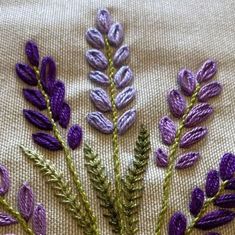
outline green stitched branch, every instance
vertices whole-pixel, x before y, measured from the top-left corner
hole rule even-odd
[[[161,231],[164,221],[165,214],[167,210],[169,201],[170,189],[171,183],[171,179],[173,175],[173,170],[176,157],[176,152],[179,146],[180,139],[184,128],[184,123],[186,118],[191,110],[195,104],[197,100],[197,96],[200,89],[200,85],[198,83],[197,86],[191,98],[189,105],[186,110],[180,122],[176,135],[175,139],[171,147],[169,155],[169,160],[168,167],[165,174],[163,185],[163,196],[161,210],[158,216],[157,221],[155,233],[155,235],[162,235]]]
[[[6,212],[7,212],[17,220],[25,232],[30,235],[34,235],[34,233],[33,232],[24,219],[20,214],[18,211],[14,210],[10,204],[2,197],[0,195],[0,204]]]
[[[34,67],[34,70],[36,73],[38,81],[38,87],[45,99],[47,107],[48,116],[52,124],[54,134],[57,139],[61,144],[63,149],[66,161],[67,166],[71,175],[71,177],[76,187],[82,206],[85,208],[87,216],[90,218],[92,227],[94,231],[94,235],[99,235],[100,233],[97,224],[96,218],[93,214],[89,201],[78,175],[77,171],[70,152],[65,142],[62,138],[60,134],[56,124],[52,116],[49,97],[48,96],[44,90],[41,82],[40,79],[39,71],[37,67]]]
[[[121,165],[119,157],[118,136],[118,127],[117,129],[118,114],[115,102],[116,91],[116,87],[114,81],[114,77],[115,69],[113,63],[113,56],[112,49],[109,43],[107,36],[106,35],[104,39],[105,41],[105,48],[106,54],[108,61],[108,71],[110,82],[110,96],[112,108],[112,119],[114,127],[113,134],[113,157],[114,163],[115,183],[116,193],[115,202],[119,217],[120,221],[120,235],[125,234],[125,218],[123,210],[122,188],[121,181]]]
[[[101,207],[105,208],[108,213],[106,213],[103,215],[109,219],[109,223],[113,226],[113,232],[118,233],[120,232],[120,227],[118,218],[118,214],[114,204],[114,201],[113,192],[111,188],[111,183],[107,178],[105,171],[105,168],[102,166],[101,161],[98,156],[91,148],[89,145],[85,144],[84,150],[84,154],[86,162],[85,164],[90,177],[90,179],[94,189],[97,193],[97,197],[101,200]]]
[[[215,196],[207,199],[204,203],[202,208],[197,216],[198,217],[196,217],[192,220],[185,233],[185,235],[187,235],[191,234],[192,231],[197,222],[200,220],[207,210],[210,205],[213,204],[213,203],[217,198],[223,194],[225,190],[225,186],[227,185],[228,181],[223,181],[221,185],[220,184],[220,188],[219,190]]]
[[[124,206],[125,210],[127,231],[126,232],[127,235],[135,235],[138,231],[138,212],[139,202],[142,197],[143,193],[144,174],[145,174],[147,167],[149,158],[150,144],[149,133],[145,126],[142,125],[136,143],[134,159],[132,168],[129,169],[124,181],[123,179],[124,202]]]

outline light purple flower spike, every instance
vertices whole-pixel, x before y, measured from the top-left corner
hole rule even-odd
[[[7,214],[3,212],[0,212],[0,226],[7,226],[12,225],[18,223],[15,218],[14,218],[10,215]]]

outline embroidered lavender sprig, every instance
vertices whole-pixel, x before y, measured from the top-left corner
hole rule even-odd
[[[10,187],[10,178],[8,170],[2,165],[0,165],[0,174],[1,178],[0,182],[2,182],[0,188],[0,204],[5,212],[0,212],[0,226],[7,226],[19,223],[26,234],[33,235],[46,235],[46,211],[42,204],[41,208],[43,211],[43,218],[36,215],[35,211],[37,208],[34,203],[35,198],[32,190],[28,182],[23,183],[19,190],[17,198],[18,206],[18,211],[13,208],[10,204],[4,197],[8,191]],[[31,218],[33,222],[32,225],[32,230],[28,223]]]
[[[160,235],[165,215],[168,205],[168,201],[170,189],[170,184],[174,169],[184,169],[192,166],[197,162],[200,157],[200,152],[187,152],[177,158],[177,148],[187,149],[196,143],[200,141],[207,135],[208,131],[207,127],[199,126],[213,114],[213,107],[207,103],[208,100],[220,94],[222,90],[221,85],[217,82],[212,82],[205,84],[217,73],[217,64],[212,60],[207,60],[195,74],[186,69],[181,69],[178,74],[178,81],[180,90],[174,89],[168,93],[167,100],[172,116],[179,120],[178,127],[171,117],[166,116],[161,119],[159,123],[159,128],[163,143],[171,148],[169,151],[161,148],[155,151],[155,158],[156,164],[160,167],[167,167],[163,185],[163,193],[162,208],[158,216],[155,234]],[[185,96],[189,97],[189,102],[187,103]],[[190,128],[190,130],[183,131],[188,128]]]
[[[226,192],[227,189],[231,190],[235,190],[234,184],[235,180],[235,154],[227,153],[222,156],[220,163],[219,170],[220,171],[214,170],[209,171],[206,178],[205,187],[204,191],[197,187],[192,190],[189,206],[190,212],[193,218],[187,227],[187,221],[185,216],[180,212],[175,213],[170,220],[169,225],[169,235],[190,235],[193,229],[206,230],[212,230],[218,227],[225,225],[235,219],[235,212],[229,209],[235,208],[235,194]],[[220,209],[216,209],[211,212],[208,212],[209,207],[213,204]],[[219,234],[217,233],[211,232],[207,234]]]
[[[36,86],[37,89],[23,89],[24,98],[40,110],[41,111],[32,110],[24,110],[23,113],[26,120],[38,128],[45,131],[52,131],[54,135],[44,132],[37,132],[32,135],[34,142],[40,146],[52,151],[63,150],[68,168],[77,191],[79,199],[84,208],[87,215],[91,222],[89,225],[93,228],[93,233],[98,235],[99,233],[96,220],[91,209],[89,202],[78,175],[70,150],[74,150],[81,145],[82,137],[83,134],[82,129],[79,125],[73,125],[69,130],[67,136],[67,144],[63,139],[58,128],[58,124],[63,128],[68,128],[71,112],[70,107],[65,100],[65,86],[63,82],[57,79],[56,74],[56,65],[53,59],[49,56],[44,57],[40,63],[39,54],[37,46],[34,42],[30,41],[26,43],[25,50],[30,65],[22,63],[16,64],[16,72],[19,78],[27,84],[31,86]],[[47,116],[40,112],[45,109],[47,112]]]

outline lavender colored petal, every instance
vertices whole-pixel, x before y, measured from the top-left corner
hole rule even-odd
[[[129,49],[130,48],[126,45],[124,45],[120,47],[116,52],[113,58],[113,62],[115,66],[115,67],[119,67],[123,65],[127,60],[128,59],[130,54]]]
[[[96,25],[98,29],[101,33],[108,33],[109,30],[112,23],[112,19],[110,14],[108,10],[106,9],[101,9],[100,11],[99,9],[96,19]]]
[[[7,226],[12,225],[18,223],[15,218],[14,218],[10,215],[7,214],[3,212],[0,212],[0,226]]]
[[[235,178],[231,178],[233,179],[228,180],[228,182],[225,187],[225,189],[231,190],[235,190]]]
[[[217,198],[214,203],[216,206],[224,208],[235,208],[235,194],[227,194],[223,195]]]
[[[155,162],[158,167],[164,167],[164,168],[168,166],[168,155],[164,149],[160,148],[159,148],[154,152],[155,158]]]
[[[25,64],[18,63],[18,65],[17,63],[15,67],[16,69],[16,73],[21,80],[27,84],[32,86],[36,86],[38,83],[38,81],[36,77],[36,73],[34,71],[29,65]]]
[[[217,70],[217,66],[216,62],[210,59],[206,61],[198,71],[196,75],[196,78],[199,83],[205,82],[209,80],[216,74]]]
[[[219,190],[220,185],[219,174],[216,170],[211,170],[207,175],[205,189],[207,197],[212,197],[216,195]]]
[[[108,65],[108,62],[104,54],[100,51],[96,49],[91,49],[86,52],[86,57],[87,61],[90,65],[92,67],[95,69],[100,70],[102,71],[106,69]]]
[[[88,75],[89,79],[92,81],[97,83],[97,84],[106,86],[110,84],[110,82],[108,76],[102,72],[98,71],[91,71]]]
[[[225,153],[222,158],[220,164],[219,168],[220,176],[223,181],[227,180],[231,180],[229,179],[233,178],[235,171],[235,155],[231,153]]]
[[[25,46],[25,53],[31,65],[34,66],[38,67],[39,65],[39,55],[38,48],[35,42],[34,42],[30,40],[30,41],[27,42]]]
[[[196,126],[207,119],[213,112],[213,109],[209,104],[205,103],[201,103],[203,104],[199,104],[192,108],[187,117],[186,116],[185,124],[184,122],[185,127],[192,127]]]
[[[130,70],[129,66],[123,66],[119,69],[118,69],[114,77],[114,81],[118,89],[126,87],[133,79],[133,73],[131,69]]]
[[[181,69],[178,74],[178,82],[183,93],[187,96],[191,96],[195,90],[196,86],[196,80],[194,74],[190,71],[186,69]]]
[[[208,132],[207,128],[201,127],[197,127],[195,128],[183,135],[183,136],[180,141],[180,147],[183,148],[187,148],[198,142],[204,138]]]
[[[47,224],[46,219],[46,211],[43,205],[42,204],[38,204],[35,208],[33,214],[32,224],[33,230],[35,235],[46,235]]]
[[[176,128],[175,124],[168,116],[164,116],[160,121],[159,124],[159,128],[162,139],[165,144],[170,145],[172,144],[175,138],[176,132]]]
[[[32,137],[35,143],[42,147],[43,147],[49,150],[54,151],[61,150],[62,148],[61,143],[54,137],[49,134],[41,132],[38,132],[34,134],[33,133]]]
[[[195,218],[198,215],[203,206],[205,198],[203,190],[199,189],[201,188],[196,187],[192,192],[191,194],[191,198],[189,206],[190,210],[190,212]]]
[[[90,125],[94,128],[105,134],[111,134],[113,131],[113,123],[108,119],[100,112],[92,112],[87,115],[87,120]]]
[[[52,130],[52,125],[49,119],[45,116],[39,112],[37,111],[23,109],[23,114],[27,121],[28,121],[32,124],[40,129],[45,130]]]
[[[8,191],[10,187],[10,176],[8,171],[6,167],[2,165],[0,165],[0,178],[1,176],[0,183],[0,196],[4,196]]]
[[[117,127],[118,127],[118,131],[119,135],[123,135],[134,123],[136,119],[136,109],[132,108],[134,109],[127,110],[123,115],[122,113],[122,116],[118,118]]]
[[[175,168],[178,169],[184,169],[192,166],[197,162],[200,157],[200,154],[197,152],[191,152],[184,154],[181,156],[180,155],[178,162],[176,164]]]
[[[101,49],[104,48],[104,42],[103,35],[95,28],[90,28],[86,33],[86,39],[89,44],[93,47],[97,49]]]
[[[176,90],[172,90],[168,95],[167,99],[170,110],[173,116],[176,116],[174,117],[178,118],[182,117],[186,108],[186,101],[182,95]]]
[[[26,100],[32,104],[40,110],[42,110],[46,109],[46,102],[42,94],[39,90],[33,89],[23,89],[23,94]]]
[[[80,146],[82,141],[83,133],[82,128],[78,125],[73,125],[69,130],[67,137],[67,141],[69,146],[72,150],[74,150]]]
[[[108,37],[107,35],[109,41],[112,46],[116,47],[120,46],[123,41],[124,37],[123,26],[119,23],[115,23],[113,24],[112,24],[108,33]]]
[[[208,84],[203,86],[200,90],[198,94],[198,100],[201,102],[205,102],[209,100],[209,99],[217,96],[221,94],[222,90],[222,87],[220,83],[216,82],[212,82]]]
[[[136,89],[132,87],[126,87],[125,89],[116,96],[115,102],[117,109],[121,109],[127,106],[135,97],[136,93]]]
[[[216,210],[207,214],[200,219],[199,220],[196,224],[195,227],[199,229],[206,230],[208,230],[216,228],[224,225],[228,223],[234,219],[235,215],[235,213],[231,211],[225,210]]]
[[[112,109],[111,102],[108,95],[105,90],[104,90],[101,88],[94,88],[96,89],[92,89],[90,93],[90,98],[93,103],[94,103],[95,107],[101,111],[106,112],[111,111]]]
[[[34,197],[32,189],[30,187],[28,182],[25,182],[20,188],[18,194],[18,208],[21,215],[26,221],[30,221],[28,220],[30,219],[34,209]]]
[[[59,123],[62,128],[67,128],[70,120],[71,113],[71,109],[69,105],[65,102],[64,102],[62,106],[61,110],[59,114]]]
[[[169,223],[168,234],[171,235],[184,235],[186,230],[187,222],[187,220],[185,216],[180,212],[176,212],[171,218]]]

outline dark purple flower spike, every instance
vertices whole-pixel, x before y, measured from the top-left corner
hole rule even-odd
[[[176,212],[171,218],[169,224],[169,226],[168,235],[184,235],[186,230],[187,222],[186,218],[182,213],[178,212]]]

